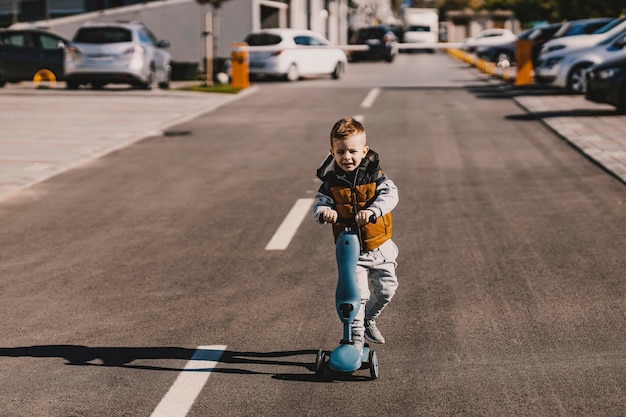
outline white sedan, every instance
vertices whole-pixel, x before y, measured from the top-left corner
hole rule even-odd
[[[473,37],[467,38],[463,41],[462,49],[473,53],[477,48],[481,47],[514,42],[517,40],[517,36],[511,30],[498,28],[490,28],[482,31]]]
[[[347,58],[345,53],[341,48],[334,46],[326,39],[313,31],[297,29],[265,29],[251,33],[246,36],[245,41],[248,45],[249,57],[249,76],[274,76],[283,78],[289,81],[296,81],[302,76],[329,75],[334,79],[339,79],[345,72],[347,65]]]

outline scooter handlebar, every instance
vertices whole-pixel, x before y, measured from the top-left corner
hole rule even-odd
[[[340,224],[342,224],[348,226],[355,223],[355,219],[354,218],[338,217],[335,223]],[[374,224],[377,222],[377,216],[374,214],[372,214],[369,219],[368,222]],[[323,215],[321,212],[318,218],[321,224],[324,222],[322,217]]]

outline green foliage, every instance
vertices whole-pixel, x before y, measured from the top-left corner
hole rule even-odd
[[[438,6],[442,12],[467,8],[475,8],[476,4],[480,4],[480,9],[491,10],[512,10],[523,25],[532,21],[546,21],[555,22],[596,17],[618,17],[626,12],[626,0],[596,0],[592,1],[586,0],[483,0],[479,2],[468,0],[439,0]]]

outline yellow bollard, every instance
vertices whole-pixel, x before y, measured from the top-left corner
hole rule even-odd
[[[232,73],[231,78],[231,86],[237,88],[249,88],[249,68],[248,66],[249,62],[248,51],[241,47],[247,47],[248,43],[231,43],[232,50],[231,55],[231,69]]]
[[[34,88],[38,88],[40,82],[45,80],[46,81],[50,82],[51,86],[55,86],[56,82],[56,78],[55,74],[51,71],[47,69],[42,69],[38,71],[34,74],[33,80],[33,84]]]
[[[518,40],[516,43],[516,69],[515,86],[533,84],[532,72],[533,68],[532,57],[532,41],[526,40]]]

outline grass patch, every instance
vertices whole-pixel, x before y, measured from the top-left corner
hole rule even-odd
[[[192,85],[178,88],[178,90],[211,93],[216,93],[235,94],[242,90],[241,88],[232,87],[231,85],[227,84],[204,85],[201,83],[197,85]]]

